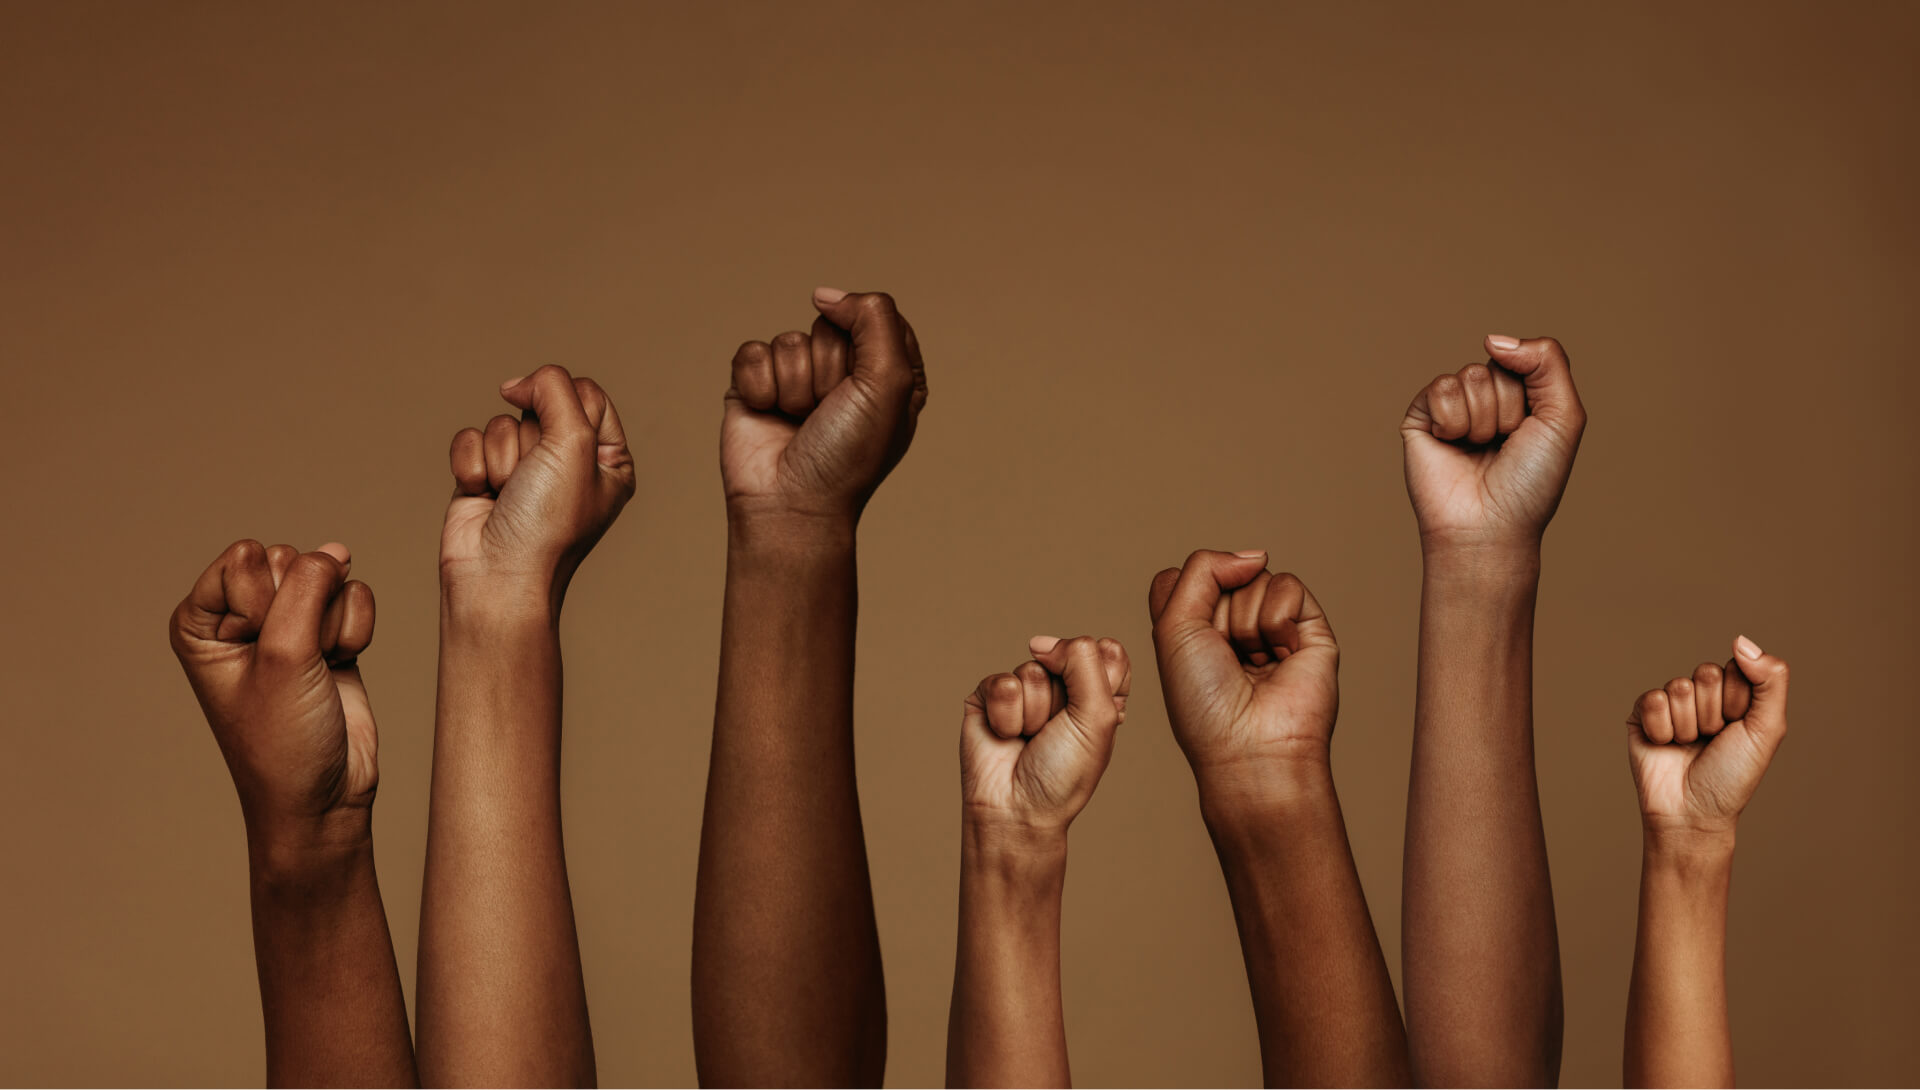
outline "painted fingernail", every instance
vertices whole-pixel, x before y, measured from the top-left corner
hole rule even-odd
[[[1513,337],[1502,335],[1489,335],[1486,340],[1492,347],[1503,350],[1512,350],[1520,347],[1520,341]]]
[[[1763,653],[1760,647],[1743,635],[1739,635],[1735,642],[1735,653],[1742,658],[1750,660],[1757,660]]]
[[[835,288],[822,286],[814,288],[813,297],[817,304],[824,306],[830,306],[839,302],[847,296],[848,292]]]
[[[1054,649],[1060,642],[1059,638],[1051,636],[1039,635],[1030,638],[1029,645],[1031,653],[1038,655],[1047,653]]]
[[[1233,552],[1236,557],[1248,559],[1256,559],[1266,556],[1266,550],[1243,550]]]
[[[512,389],[524,381],[524,376],[511,378],[500,383],[500,388],[502,392]]]

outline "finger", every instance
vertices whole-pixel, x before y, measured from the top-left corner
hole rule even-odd
[[[1681,744],[1690,744],[1698,740],[1699,732],[1695,718],[1696,706],[1691,678],[1674,678],[1665,687],[1668,711],[1672,723],[1674,742]]]
[[[574,378],[575,387],[589,425],[594,429],[598,463],[605,468],[618,469],[631,466],[632,460],[627,441],[618,413],[610,397],[596,381],[587,377]]]
[[[810,330],[813,388],[816,401],[822,400],[847,376],[851,349],[849,336],[824,316],[816,318]]]
[[[1751,685],[1751,699],[1741,718],[1768,743],[1777,745],[1786,731],[1786,708],[1789,671],[1787,663],[1776,656],[1764,653],[1758,645],[1743,635],[1736,639],[1734,662],[1738,670]]]
[[[1116,708],[1124,722],[1131,685],[1131,672],[1130,657],[1121,642],[1109,637],[1102,637],[1097,643],[1112,689]]]
[[[1650,743],[1665,745],[1675,740],[1672,722],[1668,712],[1667,695],[1664,689],[1656,689],[1643,694],[1635,707],[1642,732]]]
[[[850,293],[834,288],[815,288],[813,299],[816,309],[834,325],[848,332],[852,356],[849,372],[851,376],[877,385],[891,392],[906,392],[916,381],[905,341],[905,324],[891,296],[883,292]]]
[[[1722,667],[1723,688],[1721,700],[1723,723],[1729,723],[1741,720],[1747,713],[1751,700],[1751,686],[1733,658]]]
[[[1044,666],[1033,660],[1014,668],[1013,674],[1021,684],[1023,705],[1021,733],[1029,736],[1038,732],[1054,712],[1053,678]]]
[[[1463,438],[1468,432],[1470,422],[1464,390],[1459,377],[1453,374],[1437,376],[1429,385],[1427,395],[1428,410],[1432,421],[1432,433],[1436,438],[1451,441]]]
[[[1038,655],[1036,661],[1050,672],[1059,674],[1064,682],[1066,697],[1065,713],[1069,721],[1086,734],[1087,740],[1098,743],[1106,741],[1118,723],[1118,714],[1111,682],[1097,640],[1091,637],[1082,636],[1056,642]]]
[[[1458,375],[1462,388],[1468,416],[1467,440],[1475,444],[1489,444],[1498,432],[1498,412],[1497,393],[1489,365],[1476,363],[1461,369]]]
[[[810,337],[795,330],[777,335],[772,342],[773,366],[778,393],[778,406],[783,413],[795,417],[804,417],[815,406],[814,385],[810,355]]]
[[[914,387],[909,407],[911,412],[917,415],[925,406],[929,393],[924,363],[916,333],[911,323],[902,316],[902,326],[903,338],[907,351]]]
[[[1692,677],[1695,702],[1695,717],[1698,730],[1702,737],[1711,737],[1719,732],[1725,724],[1722,715],[1723,674],[1720,666],[1710,662],[1699,664]]]
[[[1531,415],[1556,425],[1565,424],[1577,431],[1584,425],[1584,412],[1570,374],[1570,360],[1558,341],[1549,337],[1521,339],[1498,335],[1488,335],[1484,342],[1493,362],[1519,376],[1522,381]]]
[[[319,658],[321,654],[321,629],[327,605],[344,583],[347,566],[328,552],[315,551],[298,556],[290,566],[260,632],[259,645],[262,654],[282,663],[297,663]]]
[[[1519,378],[1502,367],[1495,366],[1488,368],[1493,380],[1496,398],[1497,428],[1501,435],[1510,434],[1519,429],[1526,417],[1527,404],[1524,388]]]
[[[373,637],[375,620],[375,604],[372,590],[366,583],[355,580],[346,582],[336,600],[339,604],[339,619],[330,639],[323,641],[323,650],[330,665],[339,666],[352,662],[369,646]]]
[[[456,493],[460,495],[485,495],[489,490],[488,476],[484,448],[484,435],[479,429],[469,427],[461,430],[453,437],[449,454],[450,467],[456,484]]]
[[[182,649],[182,640],[203,640],[246,641],[257,636],[276,594],[267,560],[267,550],[257,540],[245,539],[230,544],[201,574],[172,615],[170,633],[177,652]]]
[[[520,421],[515,415],[501,414],[491,418],[484,432],[483,450],[488,488],[497,494],[504,486],[516,467],[520,456]]]
[[[273,586],[277,589],[283,580],[286,571],[292,560],[299,555],[299,549],[289,544],[277,544],[266,549],[267,562],[272,578]]]
[[[533,413],[539,418],[543,440],[566,442],[584,442],[592,440],[593,430],[587,421],[571,376],[563,366],[549,364],[540,368],[524,379],[510,380],[502,385],[501,396],[516,408]]]
[[[772,347],[764,342],[744,342],[735,353],[732,363],[732,388],[746,406],[756,411],[765,412],[772,411],[778,404],[778,387],[774,376]]]
[[[1195,625],[1211,625],[1222,594],[1242,587],[1264,569],[1266,554],[1264,550],[1252,550],[1236,553],[1198,550],[1190,555],[1180,571],[1156,620],[1156,631],[1174,632]]]
[[[1157,573],[1150,582],[1149,593],[1149,603],[1150,622],[1157,624],[1165,610],[1175,586],[1181,574],[1181,568],[1167,568]]]
[[[996,736],[1009,739],[1019,737],[1023,730],[1024,718],[1024,701],[1022,684],[1013,674],[999,673],[984,678],[976,690],[975,696],[985,714],[987,725]]]
[[[1242,655],[1255,659],[1254,665],[1260,665],[1269,660],[1266,650],[1266,645],[1259,628],[1259,619],[1272,576],[1264,570],[1255,575],[1247,584],[1234,591],[1228,596],[1229,604],[1226,632],[1231,642]]]

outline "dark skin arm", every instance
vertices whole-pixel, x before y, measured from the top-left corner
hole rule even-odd
[[[878,1085],[884,1073],[886,1036],[884,984],[854,772],[852,707],[857,588],[855,530],[865,503],[906,449],[927,392],[916,340],[889,297],[818,290],[814,330],[743,345],[736,355],[722,429],[722,467],[730,526],[718,693],[702,833],[694,922],[692,996],[696,1063],[702,1085]]]
[[[356,660],[373,636],[373,597],[364,583],[346,581],[349,554],[343,545],[328,545],[303,557],[294,548],[242,540],[210,565],[172,617],[171,640],[218,741],[238,789],[246,822],[254,939],[266,1041],[268,1086],[410,1086],[418,1084],[404,1001],[374,867],[370,812],[377,785],[376,730]]]
[[[558,621],[569,579],[634,491],[634,468],[614,407],[597,385],[548,366],[502,391],[523,416],[497,416],[484,432],[469,428],[455,437],[449,458],[457,486],[443,529],[440,662],[419,971],[419,1043],[421,1070],[430,1084],[592,1085],[597,1073],[562,838],[560,787],[562,668]]]
[[[1533,761],[1531,693],[1532,630],[1542,536],[1564,490],[1585,420],[1564,352],[1554,340],[1488,337],[1490,360],[1435,379],[1414,399],[1401,426],[1408,488],[1420,529],[1424,563],[1418,680],[1403,887],[1403,966],[1409,1042],[1415,1081],[1441,1085],[1553,1085],[1558,1078],[1563,1017],[1556,926]]]
[[[1642,814],[1644,847],[1638,930],[1628,1004],[1623,1078],[1626,1086],[1734,1086],[1733,1053],[1726,992],[1726,926],[1737,822],[1786,735],[1787,664],[1741,636],[1735,642],[1734,657],[1723,667],[1710,663],[1641,696],[1628,719],[1629,756]]]
[[[1338,706],[1338,647],[1325,614],[1300,579],[1264,571],[1265,553],[1200,552],[1155,577],[1148,597],[1171,724],[1196,776],[1203,814],[1221,862],[1239,931],[1259,1032],[1264,1079],[1268,1086],[1405,1085],[1409,1078],[1405,1034],[1389,975],[1351,853],[1331,774],[1330,743]]]

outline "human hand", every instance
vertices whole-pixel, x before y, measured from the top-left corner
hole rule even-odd
[[[852,524],[883,479],[906,452],[928,395],[924,366],[913,329],[885,293],[852,294],[819,287],[812,298],[820,314],[808,335],[793,330],[766,342],[747,342],[735,354],[722,425],[721,462],[729,515],[736,518],[817,518]]]
[[[1491,359],[1436,378],[1415,396],[1401,425],[1406,481],[1424,546],[1433,549],[1536,549],[1565,489],[1586,420],[1565,352],[1553,338],[1518,339],[1490,335],[1484,342]]]
[[[1156,574],[1148,592],[1156,653],[1169,720],[1206,799],[1229,803],[1270,801],[1298,785],[1300,773],[1324,776],[1338,708],[1338,644],[1323,609],[1296,575],[1267,573],[1265,551],[1230,553],[1201,550],[1190,555],[1183,567]]]
[[[497,414],[484,429],[466,428],[455,435],[449,454],[456,487],[445,516],[440,553],[443,588],[486,583],[496,589],[503,583],[550,595],[556,608],[574,571],[615,519],[635,490],[635,468],[616,410],[605,392],[591,378],[573,378],[562,366],[550,365],[502,386],[500,395],[522,415]]]
[[[1009,673],[989,675],[965,700],[961,734],[962,810],[971,825],[1061,834],[1089,800],[1110,758],[1117,728],[1124,718],[1131,677],[1129,657],[1117,640],[1082,636],[1065,640],[1040,635],[1029,642],[1034,658]]]
[[[242,540],[229,547],[206,569],[170,619],[170,640],[228,764],[252,836],[305,838],[340,816],[357,817],[361,832],[377,788],[377,729],[356,659],[374,635],[374,597],[366,583],[346,580],[351,556],[344,545],[330,544],[304,556],[289,544],[265,548],[258,541]]]
[[[1673,678],[1664,688],[1647,691],[1637,700],[1628,720],[1629,758],[1645,824],[1649,832],[1731,834],[1739,816],[1754,793],[1786,733],[1788,665],[1741,636],[1734,643],[1734,657],[1723,667],[1703,662],[1690,677]]]

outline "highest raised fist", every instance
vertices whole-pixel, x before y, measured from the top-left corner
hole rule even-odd
[[[454,436],[449,456],[456,489],[446,514],[441,545],[442,576],[450,584],[499,579],[563,592],[568,580],[635,491],[635,468],[616,410],[605,392],[591,378],[574,378],[561,366],[547,365],[527,377],[502,384],[501,396],[522,413],[496,415],[484,429],[466,428]]]
[[[819,287],[812,298],[819,315],[809,333],[786,332],[767,342],[747,342],[735,354],[723,421],[721,451],[723,481],[730,515],[748,517],[793,515],[855,521],[881,481],[906,452],[929,392],[915,331],[885,293],[852,293]]]
[[[1733,657],[1724,667],[1702,662],[1689,677],[1678,677],[1638,698],[1628,719],[1629,758],[1645,824],[1651,832],[1731,834],[1742,810],[1751,798],[1786,733],[1788,665],[1742,636],[1735,640]]]
[[[973,827],[1015,828],[1024,832],[1062,832],[1085,806],[1110,759],[1117,727],[1124,719],[1131,678],[1129,657],[1117,640],[1080,637],[1063,640],[1040,635],[1029,642],[1033,658],[1011,672],[988,675],[964,701],[961,744],[963,814]]]
[[[251,832],[307,834],[335,814],[368,811],[377,788],[376,727],[356,658],[372,642],[375,600],[367,584],[347,580],[350,556],[344,545],[328,544],[306,555],[286,544],[269,548],[245,539],[227,548],[204,572],[170,619],[170,640],[227,761]]]
[[[1296,770],[1325,768],[1338,709],[1338,646],[1325,613],[1305,585],[1294,575],[1267,573],[1264,552],[1227,553],[1202,550],[1191,554],[1182,568],[1163,570],[1150,583],[1149,604],[1163,694],[1172,726],[1206,799],[1228,802],[1262,802],[1289,788]]]
[[[1484,342],[1491,359],[1437,377],[1415,396],[1402,423],[1406,482],[1424,544],[1429,548],[1536,547],[1557,507],[1569,476],[1587,417],[1571,378],[1568,356],[1553,338],[1517,339],[1490,335]]]

